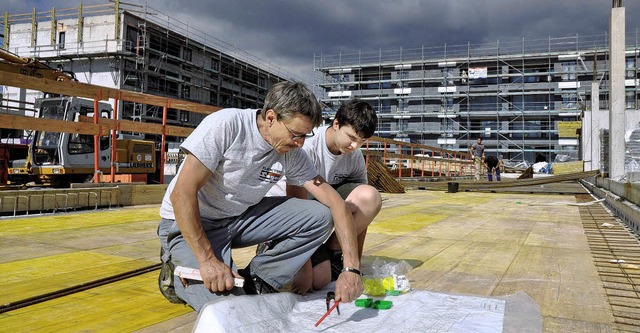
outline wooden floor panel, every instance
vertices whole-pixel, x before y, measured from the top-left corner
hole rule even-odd
[[[391,261],[404,260],[414,267],[408,274],[413,288],[488,296],[500,296],[523,292],[540,305],[544,332],[611,332],[625,323],[614,324],[613,310],[635,316],[628,305],[637,304],[637,295],[608,295],[605,287],[632,283],[640,277],[629,276],[629,271],[605,265],[616,250],[611,244],[601,244],[609,252],[599,252],[597,243],[589,243],[588,234],[596,231],[583,227],[582,219],[607,219],[608,223],[619,224],[616,220],[598,210],[588,214],[572,204],[576,202],[574,195],[547,195],[543,194],[422,191],[415,190],[402,194],[383,194],[383,209],[368,229],[363,262],[365,266],[377,259]],[[92,212],[0,220],[0,268],[6,276],[0,283],[0,303],[4,304],[87,281],[158,263],[159,244],[157,239],[158,205]],[[1,330],[16,332],[87,331],[96,332],[190,332],[197,316],[190,308],[167,302],[157,290],[157,270],[134,277],[0,314]],[[234,250],[234,258],[239,268],[246,266],[254,254],[255,247]],[[624,247],[619,253],[640,254],[640,247]],[[609,304],[615,298],[621,305]],[[621,228],[620,238],[627,236]]]

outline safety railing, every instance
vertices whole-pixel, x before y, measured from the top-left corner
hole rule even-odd
[[[368,139],[361,149],[368,165],[370,159],[374,158],[380,161],[390,169],[392,175],[399,178],[408,177],[465,177],[474,175],[473,162],[469,153],[457,151],[414,143],[388,139],[374,136]]]

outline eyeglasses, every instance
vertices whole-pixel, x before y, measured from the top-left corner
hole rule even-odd
[[[291,135],[291,140],[294,141],[301,139],[306,139],[314,136],[315,134],[312,129],[311,133],[305,134],[297,134],[290,129],[289,128],[285,123],[283,120],[282,123],[287,130],[288,130]]]

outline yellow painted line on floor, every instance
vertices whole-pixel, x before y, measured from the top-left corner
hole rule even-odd
[[[457,239],[483,226],[488,218],[495,218],[502,214],[508,214],[508,207],[518,208],[511,194],[490,194],[465,192],[461,193],[442,193],[430,191],[412,191],[398,196],[385,194],[385,196],[394,196],[388,206],[382,209],[369,227],[365,247],[365,254],[372,257],[363,259],[371,261],[376,258],[382,258],[393,261],[404,260],[411,260],[414,267],[421,265],[424,261],[435,256],[455,244]],[[458,219],[466,222],[450,224]],[[493,235],[500,232],[493,230]],[[432,232],[437,238],[431,237]]]
[[[115,275],[154,264],[154,263],[142,260],[134,260],[130,258],[84,251],[80,251],[52,256],[48,256],[0,264],[0,271],[4,275],[0,281],[0,304],[5,304],[56,291],[73,286]]]
[[[465,193],[461,195],[435,192],[411,192],[403,195],[412,196],[428,197],[423,202],[407,201],[407,204],[403,204],[401,199],[394,207],[388,207],[381,210],[368,229],[368,233],[384,233],[388,235],[400,235],[413,232],[434,223],[468,210],[471,202],[474,206],[483,204],[491,200],[495,200],[496,196],[489,197],[485,194],[471,193]]]
[[[390,235],[400,235],[412,232],[424,228],[430,224],[435,223],[449,216],[448,215],[436,214],[411,213],[398,216],[399,217],[384,220],[370,225],[368,229],[368,233],[384,233]]]
[[[146,208],[126,209],[122,209],[96,212],[72,214],[59,214],[16,219],[1,221],[0,228],[0,233],[4,236],[10,236],[37,233],[85,228],[119,224],[152,220],[160,221],[159,211],[159,207],[144,207]]]
[[[130,332],[194,311],[186,306],[169,303],[158,291],[157,282],[158,272],[151,272],[142,275],[92,289],[9,312],[0,315],[1,330],[8,332]]]

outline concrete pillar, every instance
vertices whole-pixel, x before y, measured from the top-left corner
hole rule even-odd
[[[591,82],[591,109],[586,111],[583,120],[582,143],[581,141],[583,155],[584,167],[584,171],[590,171],[600,169],[599,163],[600,159],[599,149],[600,145],[599,138],[599,129],[600,127],[597,121],[594,121],[598,112],[600,111],[599,106],[600,106],[599,97],[599,82]]]
[[[610,24],[610,63],[609,82],[610,86],[609,97],[610,112],[609,116],[610,124],[610,135],[609,152],[610,156],[609,169],[609,177],[614,180],[621,180],[624,176],[624,153],[625,149],[624,136],[625,126],[624,122],[625,118],[625,87],[624,83],[625,75],[625,7],[619,7],[611,9]]]

